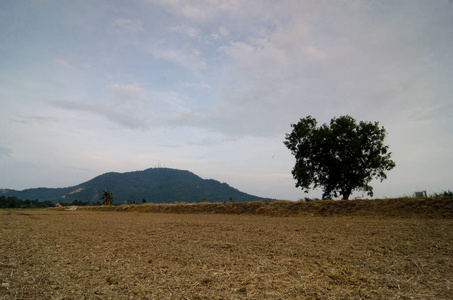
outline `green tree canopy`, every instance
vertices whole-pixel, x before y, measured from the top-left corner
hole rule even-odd
[[[386,132],[383,127],[379,127],[379,123],[364,122],[356,123],[355,119],[347,115],[332,119],[330,125],[324,124],[318,127],[315,119],[309,116],[292,125],[293,130],[290,134],[286,134],[286,139],[284,143],[296,158],[296,162],[292,172],[293,176],[296,181],[296,186],[307,192],[311,188],[323,187],[323,198],[338,197],[339,193],[347,200],[354,190],[366,191],[369,196],[373,196],[373,189],[369,184],[373,178],[383,180],[387,178],[386,172],[394,168],[396,164],[390,159],[391,155],[384,143]]]

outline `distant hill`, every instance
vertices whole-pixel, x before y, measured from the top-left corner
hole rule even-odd
[[[115,203],[123,203],[124,201],[141,203],[144,198],[147,203],[200,202],[204,196],[208,202],[228,202],[230,197],[236,202],[241,202],[266,199],[244,193],[224,183],[211,179],[203,179],[189,171],[165,168],[151,168],[142,171],[138,171],[122,173],[110,172],[96,177],[86,182],[73,187],[59,188],[40,188],[28,189],[21,191],[6,189],[0,189],[0,196],[15,196],[23,200],[28,199],[32,200],[37,199],[41,201],[46,200],[65,202],[71,202],[75,200],[95,202],[99,200],[103,191],[108,188],[114,195],[113,199]]]

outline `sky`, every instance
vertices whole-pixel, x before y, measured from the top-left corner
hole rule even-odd
[[[320,197],[323,190],[314,190],[307,194],[297,188],[291,174],[295,159],[283,143],[293,124],[309,115],[317,119],[318,124],[328,123],[334,117],[349,115],[360,121],[377,122],[387,130],[386,143],[397,165],[383,182],[373,180],[374,198],[409,196],[416,191],[426,190],[428,194],[453,189],[453,4],[451,0],[293,0],[133,0],[129,1],[83,0],[1,0],[0,6],[0,188],[18,189],[74,186],[107,172],[127,172],[160,166],[191,171],[204,179],[216,179],[249,194],[279,199],[296,200],[306,197]],[[357,191],[352,197],[367,195]]]

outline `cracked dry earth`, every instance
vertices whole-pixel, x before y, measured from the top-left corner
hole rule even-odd
[[[0,210],[0,299],[453,299],[453,219],[412,219],[347,217],[276,217],[233,215],[195,215],[116,212],[37,210]]]

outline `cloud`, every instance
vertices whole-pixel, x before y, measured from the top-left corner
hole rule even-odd
[[[276,2],[272,0],[252,1],[222,0],[200,0],[196,1],[188,0],[150,0],[155,4],[168,11],[168,12],[177,16],[181,16],[195,22],[204,22],[222,19],[230,19],[239,24],[243,30],[247,29],[248,25],[255,23],[256,19],[270,21],[274,21],[276,17],[279,18],[288,12],[292,12],[294,7],[301,7],[298,1],[294,1]],[[297,16],[297,12],[294,14]]]
[[[145,118],[138,115],[137,111],[129,109],[125,109],[99,102],[90,103],[85,101],[61,101],[57,102],[52,102],[54,106],[68,110],[83,111],[103,116],[110,121],[118,124],[122,126],[131,129],[147,128],[147,123]]]
[[[307,42],[307,26],[299,20],[276,26],[274,30],[267,32],[265,36],[251,36],[245,41],[233,41],[228,45],[221,47],[220,50],[222,50],[232,58],[234,64],[241,70],[249,70],[251,72],[266,74],[262,72],[264,67],[271,72],[277,68],[281,71],[285,71],[289,69],[296,68],[304,61],[304,57],[310,56],[320,58],[322,50],[305,46]]]
[[[0,147],[0,159],[6,157],[10,156],[12,152],[12,150],[10,148]]]
[[[107,84],[105,88],[113,92],[112,97],[103,99],[89,101],[85,100],[53,101],[52,104],[57,107],[69,110],[84,111],[103,116],[110,121],[130,129],[145,128],[148,126],[147,118],[147,114],[149,110],[149,105],[151,98],[138,84],[127,85],[119,84]]]
[[[229,137],[223,137],[214,136],[210,137],[207,137],[193,142],[189,142],[189,145],[194,146],[202,146],[202,147],[218,145],[224,144],[235,141],[236,139]]]
[[[180,32],[185,34],[192,38],[199,36],[200,32],[200,30],[194,27],[190,26],[172,26],[174,27],[170,27],[170,31],[175,32]]]
[[[29,123],[33,124],[46,125],[50,122],[52,122],[56,120],[54,117],[44,116],[19,116],[13,120],[15,122],[21,124],[29,124]]]
[[[222,26],[219,29],[219,34],[222,36],[227,37],[230,33],[228,29],[226,27]]]
[[[73,66],[67,61],[60,59],[54,59],[54,63],[64,68],[70,69],[72,70],[76,68]]]
[[[162,126],[168,126],[189,127],[198,128],[217,135],[222,135],[231,138],[235,138],[247,136],[273,136],[282,130],[282,122],[277,120],[274,113],[278,113],[278,109],[270,109],[267,107],[260,108],[252,103],[243,101],[245,103],[234,106],[221,104],[211,109],[184,109],[176,110],[172,113],[161,118],[159,122]]]
[[[420,107],[416,108],[411,116],[412,119],[420,121],[424,121],[428,120],[439,121],[443,119],[446,119],[451,122],[451,120],[453,117],[453,104],[449,103],[445,103],[441,104],[433,104],[428,106]]]
[[[114,98],[119,101],[129,100],[142,101],[149,101],[150,99],[149,95],[141,88],[140,88],[138,84],[129,85],[115,84],[106,84],[105,88],[114,92]]]
[[[166,8],[168,10],[175,14],[183,16],[187,18],[199,20],[203,20],[216,18],[217,15],[222,12],[232,10],[241,3],[233,0],[202,0],[198,1],[182,0],[151,0],[156,4]]]
[[[325,52],[318,49],[314,47],[306,47],[305,46],[304,51],[308,56],[310,60],[315,61],[323,61],[327,59],[328,58],[328,54]]]
[[[126,128],[133,129],[148,129],[152,124],[153,127],[161,127],[165,125],[176,125],[180,119],[184,119],[183,115],[190,109],[191,101],[183,96],[175,92],[156,91],[150,92],[143,89],[137,84],[106,84],[105,89],[112,92],[108,97],[87,100],[85,99],[60,101],[51,101],[53,106],[71,111],[82,111],[89,112],[96,115],[101,116],[110,121]],[[163,122],[161,120],[172,120]]]
[[[209,89],[211,86],[208,84],[203,82],[201,83],[183,82],[179,84],[180,87],[185,88],[196,88]]]
[[[230,32],[225,26],[221,26],[218,31],[212,34],[211,36],[214,40],[218,40],[219,39],[222,37],[228,37],[230,34]]]
[[[165,49],[161,48],[151,47],[150,51],[153,56],[159,59],[163,59],[176,64],[187,68],[193,71],[201,70],[202,69],[206,69],[208,65],[205,59],[201,56],[199,51],[193,48],[188,51],[170,48]]]
[[[127,32],[131,33],[135,33],[144,31],[142,21],[138,20],[133,20],[121,18],[120,18],[113,20],[113,25],[116,31],[118,32],[122,32],[127,33]]]
[[[200,9],[205,7],[218,20],[210,40],[221,39],[222,45],[218,47],[217,57],[202,50],[200,55],[174,48],[154,52],[155,56],[183,65],[194,71],[217,69],[215,80],[199,80],[207,83],[214,95],[210,106],[202,111],[196,108],[179,110],[166,117],[166,121],[174,125],[199,127],[214,130],[227,135],[272,135],[289,131],[289,124],[310,113],[325,122],[332,117],[347,113],[379,120],[383,117],[375,112],[385,113],[392,106],[404,107],[407,103],[394,104],[402,98],[401,91],[409,80],[406,76],[411,72],[407,67],[407,61],[401,54],[405,52],[411,56],[412,52],[396,38],[388,35],[388,31],[395,32],[395,23],[387,23],[378,28],[368,21],[370,15],[385,13],[369,3],[365,5],[330,5],[326,8],[317,2],[291,2],[279,3],[263,1],[258,5],[226,1],[214,8],[215,1],[203,2],[180,1],[157,2],[173,13],[190,18],[197,27],[205,29],[202,22],[214,22]],[[189,80],[182,80],[178,87],[201,87]],[[220,58],[228,58],[220,68],[215,64]],[[357,14],[357,10],[364,10],[355,18],[349,18],[349,14]],[[411,100],[418,101],[411,95],[403,95]],[[237,23],[229,22],[232,17]],[[181,26],[173,30],[182,30]]]

